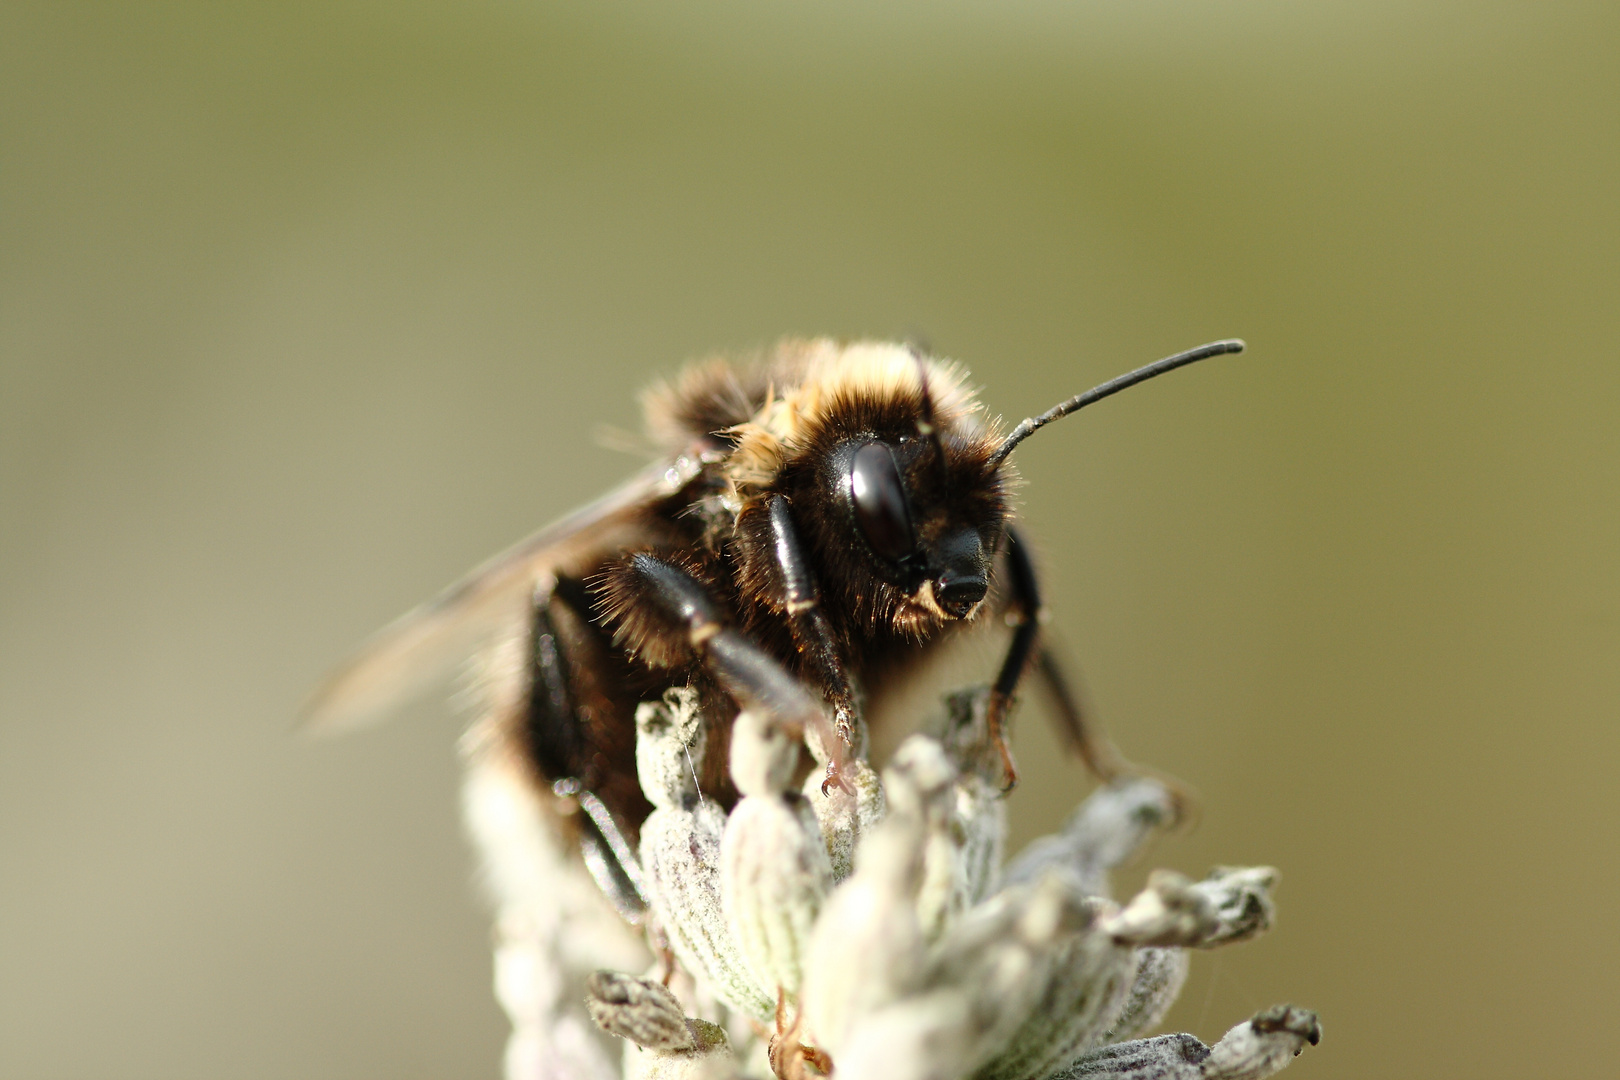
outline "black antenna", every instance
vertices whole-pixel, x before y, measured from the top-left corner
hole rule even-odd
[[[992,455],[989,463],[992,468],[998,467],[1018,444],[1040,428],[1077,410],[1132,386],[1191,363],[1220,355],[1242,352],[1246,346],[1242,339],[1227,339],[1206,344],[1152,363],[1103,383],[1054,407],[1037,417],[1028,418],[1019,423]]]

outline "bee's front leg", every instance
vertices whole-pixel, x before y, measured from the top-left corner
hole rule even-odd
[[[992,688],[987,718],[989,734],[1002,758],[1005,783],[1004,790],[1010,791],[1018,783],[1018,774],[1006,740],[1005,723],[1015,694],[1033,655],[1040,633],[1042,605],[1036,573],[1025,544],[1017,530],[1010,526],[1007,530],[1006,568],[1010,603],[1014,611],[1009,613],[1009,620],[1016,615],[1017,620],[1007,652]]]
[[[1031,666],[1051,698],[1065,736],[1092,774],[1108,785],[1136,776],[1151,776],[1169,790],[1176,820],[1185,818],[1195,801],[1181,782],[1130,762],[1114,745],[1103,730],[1088,717],[1051,644],[1040,640],[1043,608],[1035,571],[1026,543],[1014,528],[1008,527],[1007,564],[1011,598],[1020,618],[991,696],[989,717],[992,735],[1003,750],[1010,780],[1016,781],[1004,737],[1003,720],[1022,677]]]
[[[866,733],[849,673],[821,604],[820,591],[786,498],[774,492],[745,507],[739,516],[737,530],[743,585],[789,625],[796,646],[834,710],[834,730],[850,756],[865,757]],[[848,787],[831,759],[823,790],[831,786]]]
[[[1011,605],[1016,608],[1018,621],[993,690],[989,717],[991,734],[1001,748],[1009,789],[1017,783],[1017,774],[1005,741],[1004,722],[1014,696],[1040,645],[1043,606],[1035,568],[1025,542],[1016,528],[1008,526],[1006,564]],[[1110,782],[1132,771],[1106,737],[1090,723],[1050,647],[1039,647],[1038,673],[1053,699],[1066,736],[1089,768],[1101,781]]]

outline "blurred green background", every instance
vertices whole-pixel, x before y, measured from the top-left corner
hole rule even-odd
[[[1222,861],[1281,867],[1280,925],[1263,941],[1199,959],[1172,1025],[1211,1040],[1259,1006],[1290,1000],[1321,1010],[1328,1037],[1288,1075],[1309,1078],[1610,1076],[1620,944],[1616,921],[1620,673],[1620,9],[1613,4],[1168,2],[953,4],[343,2],[274,5],[6,3],[0,17],[0,1075],[20,1077],[495,1077],[506,1026],[491,998],[487,933],[458,824],[453,725],[433,702],[363,737],[309,744],[289,734],[298,700],[360,637],[493,551],[597,492],[636,464],[597,445],[598,426],[635,427],[634,388],[687,358],[800,333],[925,337],[970,366],[992,408],[1015,420],[1135,364],[1214,337],[1244,335],[1252,352],[1182,373],[1069,421],[1021,449],[1025,512],[1046,564],[1056,631],[1081,660],[1095,705],[1125,749],[1198,787],[1204,818],[1147,860],[1195,873]],[[1027,777],[1013,804],[1023,839],[1058,823],[1086,783],[1031,710],[1018,740]]]

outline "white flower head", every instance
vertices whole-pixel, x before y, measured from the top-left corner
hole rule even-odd
[[[674,690],[638,712],[638,770],[653,811],[641,828],[640,868],[650,904],[648,936],[659,959],[645,978],[603,971],[585,977],[585,1007],[601,1029],[625,1041],[621,1075],[626,1080],[768,1080],[1081,1080],[1253,1080],[1279,1071],[1322,1033],[1314,1013],[1286,1005],[1263,1010],[1208,1047],[1189,1034],[1140,1038],[1163,1019],[1186,977],[1188,950],[1214,948],[1256,936],[1271,926],[1276,870],[1218,867],[1201,881],[1157,870],[1140,893],[1122,905],[1110,898],[1108,876],[1175,817],[1176,797],[1159,781],[1131,776],[1103,786],[1081,805],[1061,833],[1038,841],[1002,867],[1005,820],[994,751],[982,728],[986,690],[953,695],[941,737],[914,735],[899,747],[880,778],[861,755],[841,767],[847,789],[821,787],[816,769],[802,784],[801,742],[767,717],[745,711],[732,727],[731,772],[739,797],[729,812],[698,792],[690,761],[703,757],[697,694]],[[568,1005],[560,1002],[547,1022],[572,1032]],[[612,1069],[595,1066],[577,1080],[606,1080]]]

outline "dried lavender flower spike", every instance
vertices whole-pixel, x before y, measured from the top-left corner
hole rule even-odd
[[[721,844],[720,888],[725,916],[759,989],[773,1000],[781,992],[795,1005],[803,979],[803,967],[815,921],[833,884],[832,867],[818,821],[806,798],[788,789],[800,746],[764,716],[746,711],[738,715],[732,731],[731,754],[733,781],[743,794],[729,817]]]
[[[961,838],[956,833],[954,813],[961,776],[943,743],[927,736],[912,736],[898,747],[890,771],[904,776],[908,782],[896,786],[892,801],[899,805],[908,803],[906,810],[920,826],[920,875],[916,883],[915,905],[924,941],[931,943],[940,937],[949,921],[965,908],[963,880],[967,874],[961,864]]]
[[[852,740],[837,771],[842,784],[825,784],[832,760],[822,732],[814,728],[805,730],[804,744],[819,767],[805,777],[800,790],[816,814],[827,847],[835,882],[842,882],[853,870],[854,854],[862,837],[881,820],[887,811],[882,782],[867,760],[867,741],[865,727],[861,724],[851,734]]]
[[[597,971],[586,979],[586,1007],[595,1023],[610,1034],[626,1039],[645,1049],[664,1050],[685,1050],[695,1047],[695,1039],[688,1029],[683,1010],[673,994],[659,982],[608,971]]]
[[[842,1051],[834,1055],[837,1080],[930,1080],[934,1077],[962,1078],[970,1045],[972,1003],[962,987],[933,990],[902,999],[873,1014],[853,1030]]]
[[[990,687],[978,686],[945,696],[947,716],[940,742],[956,771],[953,797],[946,816],[933,824],[925,866],[925,882],[919,904],[926,933],[932,939],[944,930],[945,924],[992,893],[999,882],[1007,829],[1002,757],[989,728]]]
[[[644,790],[655,808],[641,826],[640,856],[654,918],[667,936],[671,950],[686,970],[702,981],[721,1002],[758,1020],[768,1020],[774,1011],[774,998],[763,993],[742,955],[725,916],[720,883],[721,846],[727,818],[716,801],[701,799],[694,780],[688,790],[675,763],[684,763],[693,745],[701,740],[701,725],[692,725],[687,718],[696,714],[695,703],[672,693],[662,701],[643,703],[638,710],[637,762],[648,763],[642,777]]]
[[[864,1016],[920,989],[925,955],[916,906],[928,812],[948,796],[952,769],[937,741],[918,735],[906,739],[883,774],[883,788],[890,811],[862,840],[856,854],[854,872],[829,895],[813,935],[801,1001],[805,1027],[817,1046],[829,1052],[837,1063],[856,1023]]]
[[[1158,830],[1174,820],[1175,806],[1173,794],[1158,779],[1139,777],[1119,780],[1097,790],[1074,813],[1060,834],[1036,839],[1007,866],[1002,879],[1010,883],[1034,880],[1048,866],[1063,866],[1079,876],[1080,885],[1088,895],[1111,896],[1108,873],[1129,861]]]
[[[645,949],[612,908],[578,862],[571,860],[524,777],[512,775],[513,763],[497,754],[480,752],[473,755],[463,793],[468,826],[487,854],[486,883],[499,904],[495,925],[495,992],[513,1027],[505,1052],[506,1075],[541,1080],[607,1080],[614,1076],[612,1041],[598,1031],[584,1011],[582,985],[588,972],[604,965],[642,966],[648,962]]]
[[[1116,943],[1112,937],[1093,926],[1058,943],[1047,959],[1040,995],[1023,1024],[1000,1051],[974,1074],[975,1080],[1040,1080],[1079,1057],[1081,1053],[1101,1040],[1108,1029],[1116,1024],[1124,1007],[1135,972],[1139,950]],[[1090,911],[1100,912],[1109,906],[1107,901],[1091,897],[1085,904]]]
[[[644,793],[655,807],[680,807],[701,796],[697,782],[695,763],[703,760],[706,736],[698,692],[691,687],[676,687],[665,691],[660,701],[640,703],[635,714],[637,733],[636,756],[638,778]]]
[[[930,807],[925,820],[925,838],[923,844],[922,872],[916,903],[919,921],[925,941],[932,943],[943,934],[949,923],[961,915],[968,905],[965,880],[969,872],[963,863],[963,835],[959,829],[955,814],[960,778],[937,805]]]
[[[961,835],[957,888],[960,905],[970,906],[985,899],[1000,886],[1007,831],[1006,806],[1000,784],[991,784],[978,775],[964,774],[955,786],[953,816]]]
[[[1055,873],[1032,885],[1005,889],[955,922],[933,951],[925,978],[926,985],[964,988],[970,997],[974,1021],[972,1061],[981,1062],[995,1055],[1030,1015],[1048,982],[1063,945],[1082,935],[1093,923],[1093,906]]]
[[[854,758],[845,763],[840,773],[841,779],[853,789],[853,795],[833,785],[824,791],[824,774],[819,770],[812,770],[803,783],[801,791],[815,814],[825,841],[835,882],[841,882],[853,872],[855,852],[862,838],[884,817],[887,808],[882,784],[876,771],[864,759]]]
[[[1159,869],[1150,874],[1146,886],[1122,909],[1104,918],[1103,929],[1124,944],[1190,947],[1217,931],[1219,925],[1215,905],[1203,894],[1194,890],[1190,879],[1174,871]]]
[[[557,948],[513,916],[498,920],[494,959],[496,996],[512,1022],[512,1031],[503,1054],[505,1075],[540,1080],[610,1080],[615,1074],[605,1041],[571,991],[575,984],[559,959]]]
[[[1219,868],[1203,881],[1194,883],[1177,874],[1160,870],[1150,877],[1149,887],[1124,911],[1110,910],[1101,918],[1097,934],[1059,947],[1060,957],[1039,1006],[1001,1054],[977,1075],[983,1080],[1035,1080],[1065,1065],[1090,1046],[1144,1029],[1163,1018],[1186,976],[1186,953],[1162,948],[1131,949],[1137,942],[1205,948],[1247,939],[1269,927],[1275,914],[1268,892],[1277,875],[1271,868]]]
[[[694,1044],[688,1049],[670,1050],[643,1049],[632,1044],[626,1046],[624,1074],[626,1080],[742,1080],[724,1029],[706,1021],[689,1018],[686,1023]]]
[[[803,979],[803,968],[817,916],[832,886],[832,869],[814,814],[801,795],[790,799],[750,796],[740,801],[730,817],[721,846],[721,890],[723,907],[736,940],[761,991],[773,996],[780,989],[796,1002]]]
[[[1216,931],[1198,943],[1197,947],[1206,949],[1248,940],[1270,929],[1275,920],[1275,908],[1269,892],[1276,886],[1279,874],[1273,867],[1216,867],[1205,879],[1192,885],[1194,890],[1202,893],[1215,907],[1219,925]]]
[[[1005,834],[1005,812],[1000,789],[971,774],[962,774],[954,781],[941,806],[929,815],[923,860],[923,876],[917,900],[920,923],[927,941],[936,941],[951,923],[990,893],[997,879]]]
[[[1141,945],[1198,948],[1210,948],[1252,937],[1269,928],[1275,914],[1269,891],[1278,876],[1273,868],[1217,868],[1203,881],[1195,883],[1174,871],[1156,870],[1149,876],[1147,886],[1124,909],[1103,919],[1103,929],[1121,942]]]
[[[1207,881],[1195,884],[1174,873],[1158,872],[1125,912],[1110,909],[1101,920],[1099,930],[1059,946],[1041,999],[1007,1046],[976,1074],[977,1080],[1038,1080],[1076,1059],[1084,1050],[1110,1037],[1110,1029],[1127,1025],[1135,1031],[1163,1016],[1185,976],[1185,954],[1131,948],[1138,941],[1207,947],[1253,935],[1270,923],[1272,911],[1267,890],[1276,876],[1269,868],[1217,870]]]
[[[1094,1045],[1117,1042],[1133,1038],[1158,1026],[1169,1012],[1185,983],[1190,965],[1187,950],[1174,948],[1143,947],[1136,950],[1136,971],[1122,1007],[1111,1029],[1096,1041]]]
[[[898,747],[883,775],[890,808],[910,814],[918,822],[923,821],[929,808],[939,800],[956,778],[956,769],[939,741],[925,735],[911,735]]]
[[[1323,1033],[1315,1012],[1283,1004],[1264,1010],[1230,1030],[1212,1049],[1189,1034],[1178,1034],[1105,1046],[1088,1054],[1051,1080],[1261,1080],[1285,1068],[1307,1045],[1317,1045]]]
[[[1060,945],[1040,1003],[1004,1051],[982,1068],[977,1076],[1002,1080],[1043,1077],[1099,1043],[1130,1014],[1133,1023],[1156,1023],[1168,1009],[1186,976],[1185,956],[1161,950],[1137,950],[1114,941],[1111,936],[1094,930]],[[1061,834],[1034,841],[1003,875],[1007,884],[1027,883],[1054,871],[1064,874],[1080,892],[1096,896],[1110,895],[1108,872],[1133,857],[1160,827],[1174,818],[1174,797],[1161,782],[1148,778],[1127,778],[1097,790],[1074,814]],[[961,694],[950,701],[956,715],[973,702],[969,694]],[[958,732],[968,728],[959,720]]]
[[[854,1026],[845,1052],[834,1056],[841,1080],[922,1080],[926,1078],[967,1076],[1000,1053],[1031,1015],[1049,981],[1058,944],[1086,929],[1091,911],[1069,885],[1054,875],[1037,884],[1004,891],[969,913],[949,930],[931,955],[920,993],[860,1018]]]
[[[550,794],[535,785],[527,764],[513,757],[501,735],[503,721],[519,708],[526,638],[515,634],[483,657],[467,699],[481,713],[460,741],[467,768],[463,797],[464,820],[482,855],[481,882],[496,908],[494,927],[495,994],[512,1025],[504,1056],[506,1075],[531,1080],[608,1080],[618,1075],[614,1060],[619,1048],[591,1022],[583,1002],[583,981],[590,971],[603,967],[637,969],[650,961],[638,929],[629,926],[598,889],[557,828]]]
[[[984,770],[987,779],[995,779],[1000,765],[999,752],[995,751],[989,735],[988,716],[992,689],[987,683],[947,692],[943,699],[945,713],[942,723],[937,724],[937,736],[947,755],[960,769],[977,767]]]
[[[736,716],[732,728],[729,765],[731,777],[739,793],[744,796],[780,796],[787,791],[799,762],[800,742],[782,725],[763,713],[745,709]]]

